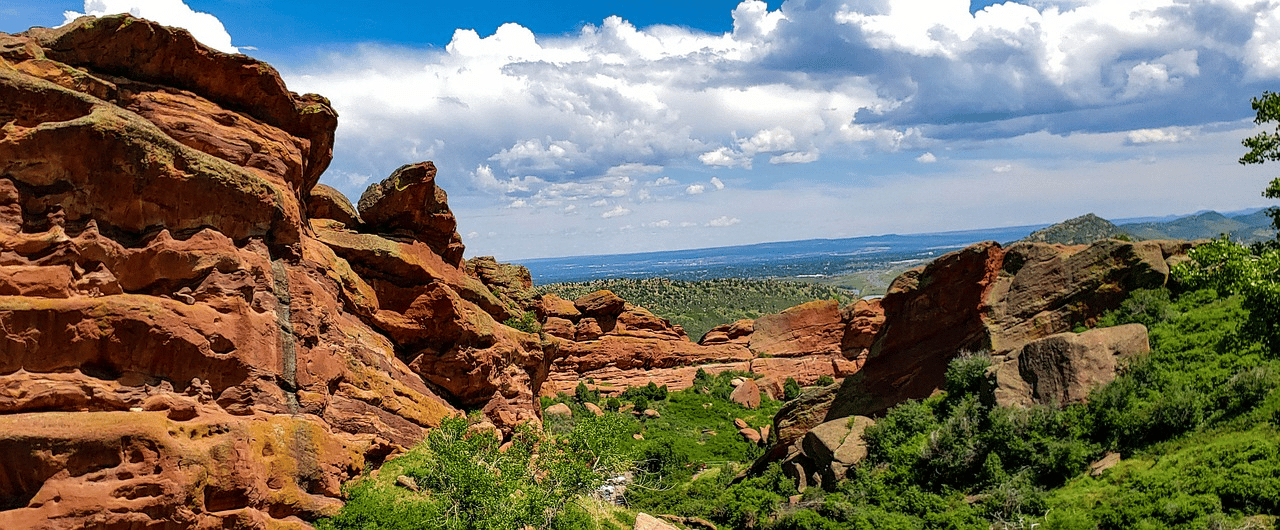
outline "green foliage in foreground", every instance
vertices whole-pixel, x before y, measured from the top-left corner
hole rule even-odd
[[[1095,391],[1089,403],[1065,408],[1008,409],[991,406],[981,391],[989,358],[981,354],[963,355],[953,362],[946,376],[946,392],[924,401],[907,402],[892,409],[865,433],[870,455],[830,492],[810,488],[797,506],[781,503],[792,491],[771,472],[734,484],[718,473],[674,484],[662,492],[637,491],[628,498],[640,509],[704,517],[730,528],[795,529],[954,528],[1126,529],[1131,528],[1271,528],[1280,506],[1280,362],[1272,360],[1261,343],[1237,332],[1249,316],[1239,296],[1221,297],[1213,289],[1175,296],[1163,290],[1136,292],[1122,309],[1102,319],[1105,326],[1140,321],[1150,325],[1152,354],[1131,362],[1115,382]],[[1127,460],[1096,478],[1087,475],[1087,466],[1108,451],[1119,451]]]
[[[727,278],[698,281],[675,280],[660,278],[642,279],[613,279],[543,285],[536,288],[539,293],[551,293],[571,301],[597,290],[607,289],[630,302],[650,310],[655,314],[683,327],[692,340],[697,340],[713,327],[743,319],[752,319],[815,300],[836,299],[843,305],[853,301],[847,291],[838,287],[789,281]]]
[[[1238,160],[1242,164],[1260,164],[1270,161],[1280,161],[1280,125],[1277,125],[1275,132],[1263,131],[1252,137],[1244,139],[1241,143],[1250,150]],[[1251,103],[1252,109],[1256,112],[1255,123],[1259,125],[1266,125],[1274,122],[1280,124],[1280,94],[1265,91],[1260,97],[1252,99]],[[1265,197],[1273,199],[1280,199],[1280,177],[1272,180],[1263,193]],[[1280,208],[1269,208],[1268,213],[1272,218],[1274,227],[1280,230]],[[1272,249],[1277,247],[1272,245]]]
[[[578,529],[590,524],[590,517],[575,502],[585,493],[597,488],[607,476],[629,468],[630,462],[619,444],[626,431],[626,424],[616,415],[582,417],[571,431],[539,433],[527,428],[517,433],[510,448],[502,452],[491,432],[468,432],[466,418],[448,418],[428,435],[427,440],[406,454],[385,464],[377,478],[365,477],[347,487],[348,503],[338,516],[316,522],[319,529],[401,530],[420,529],[476,529],[509,530],[526,526],[542,529]],[[395,483],[399,476],[409,477],[423,490],[419,494]]]

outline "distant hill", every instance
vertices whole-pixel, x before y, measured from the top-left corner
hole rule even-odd
[[[1227,216],[1214,211],[1200,213],[1165,221],[1130,223],[1117,225],[1091,213],[1050,226],[1032,233],[1023,240],[1065,244],[1086,244],[1103,238],[1124,236],[1136,240],[1167,239],[1193,240],[1213,238],[1225,233],[1232,239],[1246,244],[1276,238],[1277,231],[1271,226],[1272,220],[1263,209],[1254,212],[1232,216]]]
[[[1027,236],[1023,241],[1039,242],[1072,245],[1089,243],[1118,235],[1120,231],[1116,225],[1092,213],[1090,213],[1036,231]]]

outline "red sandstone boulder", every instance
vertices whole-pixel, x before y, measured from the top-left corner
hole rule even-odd
[[[553,294],[544,294],[539,299],[535,309],[537,317],[541,320],[553,317],[575,322],[582,318],[582,314],[577,308],[572,301],[565,300]]]
[[[754,320],[750,319],[742,319],[729,324],[725,324],[715,327],[710,330],[699,340],[699,344],[706,345],[711,345],[735,342],[745,345],[754,330]]]
[[[533,284],[531,274],[527,268],[518,265],[499,263],[493,257],[483,256],[467,260],[465,264],[467,273],[476,278],[484,285],[508,307],[522,312],[531,309],[534,304]]]
[[[730,396],[730,400],[748,409],[754,409],[759,407],[761,399],[761,392],[759,388],[753,380],[746,380],[733,391]]]
[[[615,318],[622,312],[626,305],[626,301],[610,291],[602,290],[584,296],[574,301],[574,305],[583,315],[599,319],[604,318]]]
[[[370,185],[362,195],[358,204],[360,216],[368,227],[376,232],[394,235],[403,235],[426,244],[435,253],[442,257],[445,263],[455,267],[461,266],[464,247],[456,230],[456,220],[448,207],[446,192],[435,184],[436,168],[431,161],[403,166],[394,171],[391,176],[378,183]]]
[[[312,190],[306,204],[308,214],[311,218],[328,219],[339,221],[347,227],[356,228],[360,226],[361,222],[358,212],[347,197],[339,191],[329,186],[322,184],[317,184]]]
[[[1148,353],[1150,349],[1146,328],[1139,323],[1109,328],[1094,329],[1080,334],[1070,332],[1053,335],[1027,343],[1020,348],[996,359],[990,371],[994,384],[995,403],[1002,406],[1029,406],[1036,405],[1062,406],[1084,402],[1093,389],[1115,379],[1118,362],[1122,359]]]

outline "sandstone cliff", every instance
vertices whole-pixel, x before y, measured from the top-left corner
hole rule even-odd
[[[330,162],[337,116],[323,97],[290,93],[272,67],[250,58],[210,50],[186,33],[125,15],[82,19],[61,28],[0,35],[0,444],[7,458],[0,465],[0,528],[297,528],[341,506],[339,485],[401,446],[415,443],[445,415],[484,405],[497,422],[536,418],[535,396],[548,368],[538,337],[499,324],[518,312],[510,295],[496,294],[461,260],[463,248],[431,162],[407,165],[365,193],[358,209],[317,180]]]

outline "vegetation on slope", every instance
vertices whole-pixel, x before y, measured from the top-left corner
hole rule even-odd
[[[683,327],[689,336],[696,341],[713,327],[743,319],[754,319],[765,314],[774,313],[812,300],[835,299],[843,305],[853,300],[847,291],[834,286],[787,281],[729,278],[698,281],[673,280],[662,278],[642,279],[613,279],[543,285],[536,288],[539,293],[552,293],[570,301],[597,290],[608,289],[631,303],[644,307],[655,314]]]
[[[571,420],[549,420],[543,431],[523,430],[504,452],[490,434],[467,434],[467,420],[452,419],[433,431],[424,444],[348,488],[349,503],[337,517],[319,522],[320,528],[628,528],[636,519],[612,509],[593,509],[583,496],[626,467],[632,469],[639,481],[627,490],[626,501],[634,509],[708,519],[725,528],[789,530],[1038,528],[1042,530],[1131,529],[1274,529],[1280,509],[1280,243],[1260,244],[1248,249],[1224,238],[1194,249],[1191,261],[1174,268],[1177,290],[1136,291],[1118,310],[1100,318],[1100,327],[1137,322],[1149,328],[1151,354],[1127,362],[1114,382],[1094,390],[1087,403],[1065,407],[1004,408],[992,406],[985,379],[990,359],[983,355],[960,355],[948,368],[943,393],[896,406],[864,433],[869,456],[829,491],[811,488],[801,494],[776,464],[760,475],[735,480],[734,473],[760,450],[732,436],[731,418],[753,413],[726,401],[731,373],[713,377],[700,373],[694,389],[672,393],[655,386],[624,394],[629,401],[657,409],[662,416],[649,419],[616,412],[622,400],[607,400],[603,417],[586,413],[585,402],[600,400],[582,385],[578,396],[560,396],[577,411]],[[1242,162],[1280,160],[1280,131],[1245,140],[1253,150]],[[1280,120],[1280,96],[1268,93],[1253,103],[1260,123]],[[1123,459],[1109,469],[1088,472],[1090,464],[1109,452]],[[779,404],[767,400],[748,422],[759,426]],[[395,484],[401,475],[425,488],[421,493]],[[1280,199],[1280,179],[1274,180],[1265,195]]]

